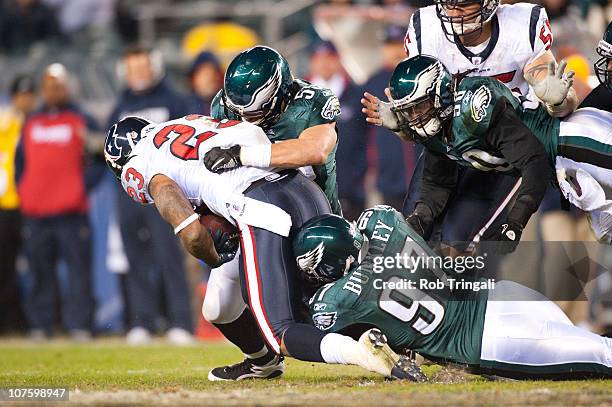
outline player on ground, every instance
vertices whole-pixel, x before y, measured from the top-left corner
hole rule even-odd
[[[492,290],[486,290],[484,279],[464,277],[456,271],[442,268],[440,258],[407,223],[399,212],[388,206],[377,206],[362,213],[357,225],[370,245],[360,264],[356,264],[346,273],[337,265],[354,251],[342,222],[347,221],[334,215],[325,215],[308,221],[293,239],[294,252],[301,270],[309,280],[323,286],[310,298],[309,309],[315,326],[324,331],[357,335],[365,329],[376,326],[387,336],[390,344],[395,350],[410,349],[433,361],[463,365],[476,373],[502,376],[519,379],[573,379],[591,377],[612,377],[612,339],[605,338],[573,325],[561,309],[537,292],[511,281],[498,281]],[[428,259],[420,262],[395,263],[396,254],[406,254],[412,259]],[[464,282],[483,283],[480,290],[464,286]],[[391,259],[392,266],[386,266],[386,259]],[[317,261],[304,261],[311,257]],[[336,281],[322,285],[331,279]]]
[[[226,148],[213,148],[203,161],[209,170],[218,173],[242,166],[263,167],[300,168],[322,188],[334,213],[341,214],[337,191],[335,156],[337,138],[335,123],[340,111],[338,99],[330,90],[321,88],[302,80],[293,78],[287,61],[274,49],[258,45],[241,53],[230,63],[225,74],[224,86],[212,101],[211,115],[218,119],[243,120],[261,126],[272,143],[246,147],[237,145]],[[248,377],[265,377],[266,373],[252,367],[251,359],[257,358],[262,363],[272,359],[275,353],[265,345],[264,340],[259,333],[258,325],[241,299],[237,260],[213,270],[210,276],[203,306],[204,317],[213,324],[233,343],[243,351],[246,359],[241,363],[214,369],[209,377],[226,380]]]
[[[440,59],[452,74],[464,72],[471,76],[489,76],[498,79],[509,88],[533,100],[537,97],[545,103],[549,112],[557,116],[565,116],[577,107],[577,98],[571,86],[573,73],[563,74],[565,63],[555,66],[555,60],[550,48],[553,42],[553,37],[546,12],[541,6],[523,3],[511,5],[499,5],[499,0],[437,0],[435,5],[418,9],[412,17],[405,41],[407,57],[413,57],[420,54],[430,55]],[[497,173],[483,173],[464,167],[460,172],[456,188],[452,192],[446,210],[436,221],[436,229],[441,229],[439,238],[446,242],[470,241],[476,239],[483,226],[499,217],[516,186],[518,179]],[[427,152],[421,158],[413,177],[403,211],[406,216],[412,215],[410,222],[433,225],[432,210],[422,204],[416,205],[419,192],[427,188],[431,161]],[[365,94],[364,107],[368,122],[396,130],[397,122],[389,103],[382,102],[373,95]]]
[[[600,57],[594,65],[594,70],[600,83],[584,100],[579,107],[593,107],[603,110],[612,111],[612,22],[610,22],[605,31],[602,40],[600,40],[596,50]]]
[[[301,288],[288,236],[290,232],[312,217],[330,212],[329,203],[320,189],[296,170],[277,171],[273,168],[239,168],[219,175],[208,171],[201,162],[211,148],[238,144],[248,147],[271,143],[261,129],[249,123],[214,119],[196,114],[158,124],[150,123],[143,119],[129,117],[112,126],[105,141],[105,159],[128,195],[140,204],[155,204],[161,216],[171,225],[184,246],[191,254],[216,268],[236,255],[237,248],[225,233],[215,233],[213,237],[200,223],[193,208],[203,206],[237,226],[241,233],[240,276],[244,289],[244,297],[261,326],[263,334],[275,356],[266,363],[251,362],[269,378],[282,374],[281,354],[308,361],[358,365],[389,377],[403,377],[403,361],[392,352],[376,331],[370,332],[358,341],[341,335],[324,334],[311,325],[302,322],[302,315],[295,310],[301,302]]]
[[[457,177],[457,164],[483,171],[492,171],[504,173],[519,172],[522,178],[515,200],[503,224],[493,232],[501,252],[513,251],[529,218],[537,209],[555,169],[557,180],[565,197],[577,207],[592,214],[592,225],[598,239],[609,243],[612,225],[599,220],[601,214],[610,213],[612,205],[612,114],[592,108],[580,109],[562,121],[549,115],[541,104],[525,100],[521,101],[497,80],[486,77],[466,77],[453,80],[441,62],[431,57],[421,55],[401,62],[395,69],[390,82],[390,92],[394,99],[392,110],[398,116],[399,137],[423,144],[429,152],[428,159],[428,180],[418,200],[433,210],[434,217],[443,210]]]

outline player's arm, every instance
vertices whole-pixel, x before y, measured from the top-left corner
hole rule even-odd
[[[524,77],[534,90],[538,98],[544,102],[550,114],[557,117],[562,117],[567,115],[574,111],[577,107],[579,102],[575,91],[572,86],[574,73],[573,71],[564,72],[567,62],[563,60],[558,66],[551,51],[547,50],[543,54],[524,67]]]
[[[286,140],[273,144],[263,144],[248,146],[237,145],[227,148],[216,147],[207,152],[203,161],[209,171],[218,173],[234,169],[243,166],[247,166],[263,168],[273,167],[282,168],[298,168],[309,165],[319,165],[324,164],[337,142],[337,134],[335,128],[335,122],[316,125],[303,130],[297,139]]]
[[[493,112],[490,126],[486,136],[487,143],[496,148],[513,167],[520,171],[522,181],[516,195],[515,201],[509,212],[506,223],[498,230],[489,231],[489,237],[484,240],[512,241],[514,245],[509,245],[505,251],[512,251],[518,243],[523,229],[531,216],[538,208],[544,196],[547,187],[553,176],[552,168],[549,162],[547,153],[540,141],[535,137],[531,131],[521,120],[505,98],[501,98],[496,104]]]
[[[162,218],[170,224],[175,230],[182,244],[189,253],[211,265],[215,265],[220,262],[220,258],[215,248],[213,240],[206,228],[201,225],[194,211],[192,206],[180,188],[173,180],[166,176],[161,174],[157,174],[151,180],[149,184],[149,192]],[[184,222],[189,222],[186,226]],[[192,218],[191,222],[187,221]]]
[[[442,213],[457,182],[457,164],[446,156],[426,150],[424,158],[424,165],[422,183],[417,202],[413,213],[408,216],[407,221],[415,231],[425,239],[429,237],[435,218]]]
[[[299,137],[295,139],[281,141],[271,145],[271,155],[268,167],[297,168],[309,165],[320,165],[325,163],[329,155],[333,150],[337,141],[337,135],[335,127],[335,123],[327,123],[314,126],[303,130]],[[257,160],[252,155],[251,148],[256,149],[260,146],[255,147],[243,147],[240,155],[243,165],[252,165],[252,162]]]

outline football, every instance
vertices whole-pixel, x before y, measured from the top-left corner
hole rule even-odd
[[[207,228],[212,235],[214,232],[219,231],[230,236],[232,240],[239,242],[240,237],[240,233],[238,228],[233,225],[223,217],[210,213],[208,213],[201,216],[199,220],[201,225]]]

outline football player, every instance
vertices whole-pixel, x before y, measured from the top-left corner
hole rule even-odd
[[[574,379],[590,377],[612,378],[612,339],[600,336],[573,325],[560,308],[539,293],[511,281],[498,281],[492,286],[482,278],[470,277],[442,266],[441,258],[409,225],[400,213],[387,206],[378,206],[364,211],[357,222],[368,248],[362,260],[345,273],[344,262],[354,256],[353,242],[360,237],[348,233],[350,226],[346,220],[334,215],[324,215],[308,221],[293,238],[294,253],[301,271],[308,280],[322,287],[310,298],[309,307],[314,325],[323,331],[356,335],[370,327],[378,327],[387,337],[392,348],[397,350],[410,349],[433,361],[464,366],[473,372],[519,379]],[[405,254],[414,261],[398,262],[394,259]]]
[[[171,226],[185,248],[193,255],[215,268],[236,256],[237,246],[226,233],[215,231],[213,235],[199,222],[194,207],[205,207],[238,227],[241,233],[240,278],[243,283],[245,300],[260,324],[263,335],[273,352],[272,358],[255,355],[239,369],[232,369],[234,380],[249,377],[256,371],[263,377],[275,377],[283,373],[282,355],[315,362],[355,364],[388,377],[405,377],[402,359],[392,352],[379,332],[371,330],[358,341],[338,334],[325,334],[303,321],[301,314],[296,311],[296,304],[301,304],[300,287],[288,233],[312,217],[330,212],[329,203],[319,187],[296,170],[278,171],[274,168],[240,168],[220,174],[210,173],[201,162],[213,147],[225,147],[238,143],[245,148],[270,144],[264,132],[257,126],[239,121],[218,120],[205,116],[191,115],[183,118],[157,124],[139,118],[129,117],[112,126],[105,141],[105,159],[130,197],[141,204],[155,204],[160,214]],[[224,379],[211,372],[211,380]]]
[[[218,119],[243,120],[260,126],[273,143],[254,146],[229,145],[224,148],[212,148],[203,161],[210,171],[219,173],[243,166],[258,168],[274,167],[289,168],[301,168],[305,175],[314,180],[324,192],[334,213],[341,214],[337,191],[335,157],[337,138],[335,123],[340,111],[338,98],[331,91],[294,78],[284,57],[274,49],[263,46],[256,46],[237,55],[226,70],[223,87],[214,98],[211,107],[211,115]],[[253,368],[250,359],[257,358],[261,361],[272,360],[274,353],[265,343],[259,332],[266,321],[254,320],[246,304],[242,301],[237,260],[211,271],[203,307],[203,316],[213,324],[233,343],[243,351],[246,359],[241,363],[212,370],[211,378],[230,380],[240,377],[265,377],[265,373]]]
[[[457,178],[457,165],[469,167],[479,170],[506,173],[519,172],[522,178],[515,200],[503,224],[491,232],[500,243],[497,247],[501,252],[513,251],[529,218],[538,208],[546,188],[556,169],[556,178],[565,197],[577,207],[591,214],[592,227],[598,239],[610,243],[612,222],[608,221],[612,207],[612,131],[612,113],[591,108],[579,109],[563,121],[550,115],[540,103],[519,99],[499,81],[488,77],[456,77],[454,81],[440,61],[432,57],[420,55],[401,62],[395,69],[390,82],[390,92],[394,100],[392,109],[398,118],[398,135],[402,138],[423,144],[428,151],[426,181],[418,200],[432,210],[434,217],[443,210]]]
[[[577,107],[577,97],[571,87],[573,72],[564,73],[565,61],[556,67],[554,57],[550,50],[553,42],[553,36],[545,9],[538,5],[524,3],[499,5],[499,0],[436,0],[435,5],[418,9],[413,15],[405,39],[405,47],[408,58],[423,54],[437,57],[453,74],[466,72],[470,76],[488,76],[496,78],[509,88],[531,99],[538,98],[545,103],[548,111],[555,116],[565,116]],[[441,228],[441,241],[454,242],[477,240],[483,227],[496,221],[495,225],[499,226],[499,217],[507,211],[507,203],[516,189],[517,179],[496,173],[484,173],[465,168],[460,170],[459,177],[445,212],[436,222],[436,229]],[[417,203],[419,192],[427,188],[428,168],[427,152],[419,161],[404,206],[404,214],[410,217],[412,223],[426,225],[429,230],[434,223],[431,209]],[[381,101],[376,97],[367,93],[362,101],[368,122],[396,130],[397,121],[389,103]]]
[[[225,73],[224,86],[211,103],[211,115],[216,118],[248,121],[261,127],[273,143],[259,149],[242,148],[238,145],[225,149],[213,149],[204,161],[209,170],[217,173],[241,166],[292,168],[307,167],[302,170],[307,176],[312,177],[325,193],[335,214],[341,214],[337,193],[335,155],[337,142],[336,121],[340,113],[339,100],[331,90],[311,84],[305,80],[294,78],[284,57],[273,48],[258,46],[240,53],[230,64]]]
[[[602,40],[600,40],[596,50],[600,57],[594,65],[594,70],[600,83],[584,100],[579,107],[593,107],[603,110],[612,111],[612,22],[610,22],[605,31]]]

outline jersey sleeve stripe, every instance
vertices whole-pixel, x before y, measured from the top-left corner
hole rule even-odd
[[[421,27],[420,10],[418,10],[414,13],[413,18],[413,23],[416,37],[417,47],[419,54],[423,53],[422,52],[421,39]]]
[[[530,19],[529,36],[530,43],[532,50],[534,50],[536,34],[537,25],[542,7],[543,6],[537,5],[532,8],[531,13]]]

